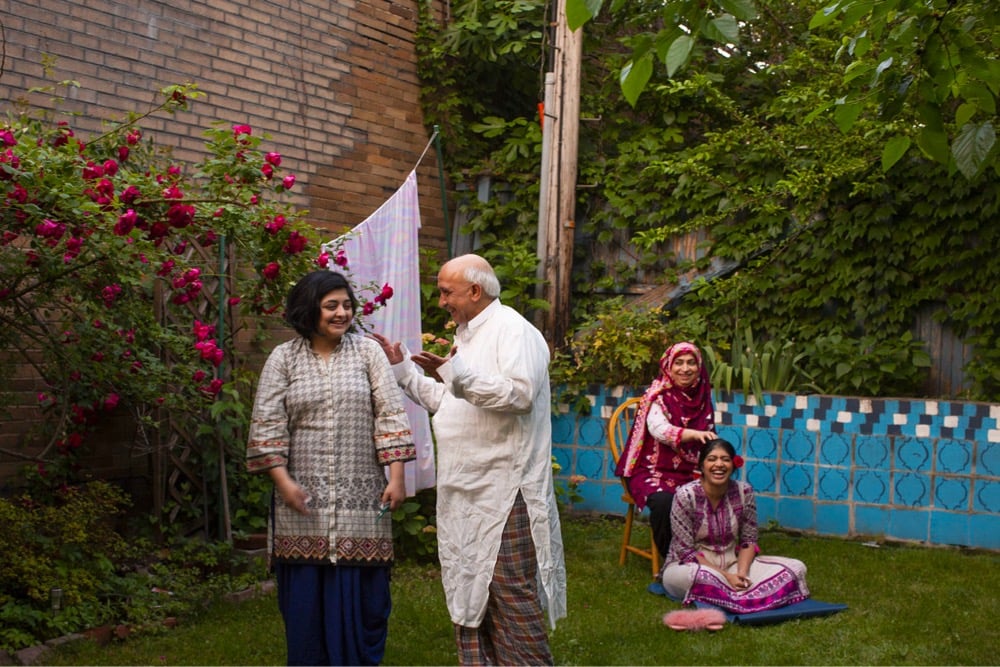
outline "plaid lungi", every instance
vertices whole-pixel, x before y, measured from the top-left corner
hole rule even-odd
[[[537,560],[526,505],[519,492],[503,532],[494,575],[490,585],[486,613],[479,628],[454,625],[460,665],[466,666],[505,665],[553,665],[537,583]]]

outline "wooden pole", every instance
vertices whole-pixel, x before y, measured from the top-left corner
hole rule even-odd
[[[538,261],[536,272],[535,298],[541,300],[547,299],[546,287],[548,279],[547,271],[550,263],[548,259],[548,224],[550,189],[553,132],[554,120],[545,118],[555,106],[555,72],[547,72],[545,76],[544,97],[540,121],[542,126],[542,150],[540,172],[539,218],[537,233],[536,253]],[[534,312],[534,324],[541,330],[546,330],[548,313],[540,309]]]
[[[552,347],[562,345],[568,330],[575,220],[579,117],[580,62],[582,55],[582,29],[574,32],[568,28],[564,0],[559,5],[556,21],[554,72],[554,106],[551,115],[546,107],[546,122],[553,122],[552,154],[549,165],[545,206],[540,223],[545,225],[547,250],[545,260],[546,296],[551,308],[546,317],[543,332]]]

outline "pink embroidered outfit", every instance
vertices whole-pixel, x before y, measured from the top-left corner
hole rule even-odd
[[[714,430],[714,408],[707,372],[699,349],[692,343],[680,342],[667,349],[660,361],[660,373],[643,395],[639,405],[626,448],[619,460],[615,474],[626,479],[630,492],[640,510],[645,508],[648,495],[658,492],[675,493],[678,487],[692,480],[700,446],[697,442],[681,443],[681,432],[686,428],[700,430]],[[692,354],[699,364],[699,378],[690,388],[683,389],[674,385],[670,378],[669,371],[675,359],[681,354]]]
[[[719,572],[699,564],[697,557],[701,556],[712,566],[731,573],[736,573],[739,552],[747,548],[759,553],[757,513],[754,492],[748,483],[732,480],[717,506],[713,507],[700,481],[691,482],[678,489],[672,509],[673,538],[662,574],[662,583],[668,594],[688,604],[697,601],[706,602],[733,613],[747,613],[772,609],[799,602],[810,596],[805,580],[806,566],[800,560],[775,556],[756,556],[750,566],[748,576],[752,583],[747,589],[734,589]]]
[[[648,495],[661,491],[673,494],[682,485],[694,479],[694,470],[701,446],[698,442],[681,443],[681,431],[687,428],[708,431],[715,430],[715,407],[712,403],[712,390],[699,348],[691,343],[683,342],[669,347],[660,360],[660,373],[642,396],[625,450],[619,460],[615,474],[626,479],[629,489],[639,509],[645,508]],[[698,380],[688,389],[677,388],[670,379],[669,369],[680,354],[693,354],[698,363]]]
[[[660,373],[641,398],[627,445],[618,462],[615,473],[624,480],[640,511],[648,505],[653,539],[660,553],[668,552],[671,539],[670,511],[676,489],[693,479],[700,448],[700,441],[682,442],[683,430],[714,431],[714,409],[708,375],[697,347],[689,342],[679,342],[667,349],[660,360]],[[688,387],[677,386],[671,376],[674,363],[683,355],[692,355],[697,365],[697,376]]]

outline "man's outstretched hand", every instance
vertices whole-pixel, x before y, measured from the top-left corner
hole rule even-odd
[[[379,343],[383,350],[390,364],[394,365],[402,362],[404,358],[402,350],[402,346],[400,342],[392,343],[389,339],[382,335],[377,333],[372,333],[368,336]]]

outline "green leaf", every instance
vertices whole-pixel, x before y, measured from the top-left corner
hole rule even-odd
[[[757,17],[757,10],[752,0],[719,0],[718,4],[726,11],[732,14],[738,19],[742,21],[751,21]]]
[[[869,86],[874,87],[877,85],[882,73],[886,71],[893,63],[894,59],[890,56],[880,62],[876,68],[875,73]]]
[[[955,124],[959,126],[965,126],[974,117],[978,109],[974,104],[962,103],[955,112]]]
[[[682,35],[673,42],[668,50],[665,63],[667,70],[668,77],[671,77],[686,64],[694,44],[693,38],[688,35]]]
[[[918,114],[926,129],[929,129],[936,132],[943,132],[944,130],[940,107],[937,105],[924,102],[917,107]]]
[[[805,125],[810,123],[833,106],[835,102],[828,102],[816,108],[812,111],[803,119],[802,124]]]
[[[840,8],[840,2],[836,2],[820,10],[815,13],[809,23],[809,30],[824,26],[834,20]]]
[[[991,122],[987,121],[980,124],[967,123],[961,129],[952,146],[952,153],[959,171],[968,179],[974,178],[980,171],[996,140],[995,130]]]
[[[844,16],[842,20],[842,27],[845,29],[852,25],[863,17],[870,13],[875,4],[875,0],[859,0],[852,3],[846,3],[844,6]]]
[[[837,105],[834,111],[834,119],[841,132],[845,134],[850,131],[860,114],[862,108],[860,103],[856,102],[851,102]]]
[[[871,64],[864,61],[854,61],[844,69],[844,79],[843,83],[848,83],[856,78],[867,74],[873,70]]]
[[[623,68],[621,73],[620,84],[623,94],[630,105],[634,107],[640,94],[644,89],[651,76],[653,67],[652,58],[647,56],[635,63],[629,61]]]
[[[909,148],[911,144],[911,140],[908,136],[900,135],[891,138],[887,143],[882,152],[881,161],[882,169],[883,173],[888,172],[903,156]]]
[[[924,127],[917,137],[917,144],[921,151],[932,159],[942,164],[948,164],[951,158],[951,154],[947,136],[944,132],[934,130],[929,127]]]
[[[725,14],[710,21],[706,27],[706,36],[715,41],[727,44],[737,43],[739,40],[739,26],[735,18],[729,14]]]
[[[960,93],[962,97],[970,103],[974,104],[978,109],[983,111],[990,116],[996,115],[996,102],[994,96],[986,86],[978,83],[970,83],[961,87]]]
[[[574,31],[578,29],[590,20],[597,16],[603,3],[603,0],[566,0],[565,7],[568,27]]]

